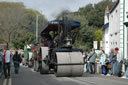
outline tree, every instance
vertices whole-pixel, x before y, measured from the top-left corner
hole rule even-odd
[[[98,41],[102,40],[102,31],[98,29],[101,29],[104,24],[104,16],[105,10],[107,6],[108,6],[111,10],[112,6],[116,3],[111,1],[113,0],[102,0],[104,1],[100,1],[99,3],[92,5],[94,4],[89,4],[84,7],[80,8],[78,11],[74,12],[65,11],[60,14],[59,17],[60,15],[62,16],[63,14],[67,14],[70,19],[73,20],[79,21],[81,24],[80,28],[73,30],[71,34],[73,38],[73,42],[75,42],[74,45],[77,48],[81,48],[85,50],[88,50],[92,48],[93,46],[93,42],[94,40],[98,40]]]
[[[96,31],[95,34],[95,40],[98,41],[98,49],[100,49],[100,42],[102,39],[102,35],[103,37],[102,33],[103,35],[102,30],[101,31],[100,29]]]
[[[33,43],[34,45],[35,41],[35,37],[33,33],[29,32],[27,32],[24,36],[19,38],[17,37],[16,39],[12,40],[12,41],[14,48],[19,49],[23,49],[25,44],[32,44]]]
[[[97,41],[101,41],[102,39],[102,33],[103,35],[102,30],[98,29],[95,33],[95,40]]]
[[[37,11],[32,9],[26,9],[23,3],[19,3],[15,2],[17,3],[9,2],[0,2],[0,11],[1,9],[0,18],[0,42],[5,43],[9,42],[9,46],[11,44],[16,45],[15,43],[20,43],[20,42],[17,41],[23,41],[21,40],[20,39],[25,36],[23,35],[28,35],[29,38],[29,35],[31,39],[31,35],[25,34],[28,32],[32,32],[30,33],[35,34],[36,22],[36,15],[39,15],[38,26],[39,24],[39,31],[40,31],[44,24],[48,22],[47,21],[44,16],[44,15]],[[16,46],[17,48],[21,46],[18,44],[16,44],[19,46]],[[25,43],[21,43],[23,45]],[[31,42],[33,42],[32,40]],[[11,42],[12,41],[14,42]]]
[[[77,30],[76,34],[80,36],[76,39],[75,45],[76,47],[81,48],[85,50],[87,49],[87,50],[92,48],[93,46],[93,42],[94,40],[98,40],[99,43],[101,39],[102,41],[102,30],[100,30],[104,24],[104,16],[105,10],[107,6],[108,6],[111,10],[112,6],[116,3],[111,1],[113,0],[104,0],[94,5],[90,4],[86,5],[86,6],[81,8],[76,12],[73,13],[77,15],[75,17],[79,18],[80,19],[76,19],[81,22],[81,25],[79,31]]]
[[[26,20],[28,20],[28,26],[27,24],[28,28],[28,32],[29,31],[33,33],[35,33],[36,29],[35,30],[36,26],[36,17],[38,14],[39,18],[38,16],[39,20],[38,18],[38,24],[39,28],[38,26],[40,32],[40,30],[41,30],[43,26],[47,23],[47,21],[44,16],[45,15],[43,15],[39,12],[37,10],[29,9],[25,9],[25,12]]]
[[[23,15],[24,13],[24,7],[23,3],[14,3],[8,2],[10,3],[6,2],[1,2],[0,5],[0,11],[1,9],[0,18],[1,28],[0,26],[1,32],[1,36],[3,36],[2,39],[4,42],[8,42],[10,43],[12,37],[14,36],[18,36],[20,32],[21,33],[26,29],[22,26],[26,25],[25,19]],[[24,22],[20,22],[22,21],[24,20]]]

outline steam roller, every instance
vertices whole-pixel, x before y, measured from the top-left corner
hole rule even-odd
[[[76,21],[72,21],[67,18],[68,17],[63,17],[63,20],[56,20],[52,21],[45,25],[45,26],[42,30],[40,34],[41,34],[41,41],[40,52],[39,65],[40,73],[42,74],[46,74],[52,72],[58,77],[75,76],[82,76],[84,71],[84,63],[82,55],[82,49],[74,48],[73,45],[74,41],[75,43],[75,38],[73,41],[72,34],[72,30],[79,28],[80,24],[80,23]]]

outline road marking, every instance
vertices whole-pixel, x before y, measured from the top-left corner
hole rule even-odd
[[[85,82],[74,79],[67,77],[60,77],[62,78],[57,78],[58,81],[68,81],[73,82],[83,85],[86,85],[84,84],[89,85],[91,84],[87,84]]]
[[[12,79],[11,77],[8,81],[8,85],[12,85]]]
[[[5,79],[4,78],[3,85],[7,85],[7,79]]]

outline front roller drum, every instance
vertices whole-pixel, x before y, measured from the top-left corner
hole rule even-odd
[[[56,76],[60,77],[65,76],[82,76],[84,71],[84,64],[82,54],[81,52],[56,52],[57,63],[56,68],[56,74],[55,72]]]

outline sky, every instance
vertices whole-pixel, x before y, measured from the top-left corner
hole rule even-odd
[[[45,17],[49,20],[53,20],[56,16],[58,14],[64,10],[68,10],[73,12],[78,10],[80,8],[90,3],[94,4],[100,2],[98,1],[103,1],[101,0],[0,0],[1,1],[8,1],[13,2],[11,1],[16,2],[23,2],[26,7],[27,8],[31,8],[37,10],[45,15]]]

